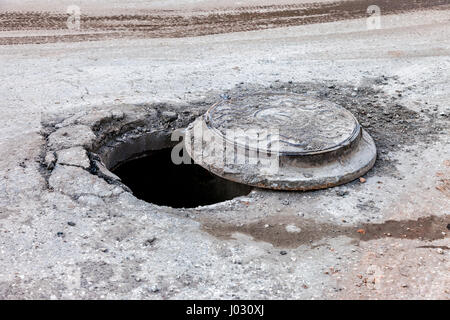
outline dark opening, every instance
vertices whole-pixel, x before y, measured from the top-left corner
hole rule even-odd
[[[211,173],[197,164],[187,164],[175,165],[171,159],[171,148],[147,153],[142,157],[125,162],[121,164],[112,170],[116,175],[120,177],[123,183],[129,187],[137,198],[159,205],[169,206],[176,208],[189,208],[216,203],[232,199],[236,197],[249,194],[251,190],[250,186],[233,182],[219,177]]]

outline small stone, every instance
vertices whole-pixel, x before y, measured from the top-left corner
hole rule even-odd
[[[438,254],[444,254],[444,250],[442,248],[438,248],[437,251]]]
[[[367,180],[365,178],[361,177],[359,179],[360,183],[365,183]]]
[[[155,284],[154,286],[152,286],[149,290],[154,293],[156,293],[160,291],[160,287],[159,289]]]
[[[301,229],[296,226],[292,224],[285,226],[286,231],[290,233],[300,233],[301,231]]]
[[[70,221],[66,223],[70,226],[74,226],[77,224],[74,222]]]
[[[124,112],[119,110],[113,110],[111,113],[111,117],[116,120],[120,120],[124,118],[125,116]]]
[[[336,194],[341,197],[343,197],[349,194],[349,191],[340,190],[336,190]]]
[[[174,112],[168,111],[164,111],[163,113],[162,111],[162,116],[166,119],[172,121],[177,119],[178,118],[178,114]]]
[[[100,248],[100,251],[106,253],[109,251],[107,248]]]
[[[287,255],[287,252],[285,251],[280,251],[280,254],[283,255]]]
[[[154,245],[152,244],[156,241],[156,237],[152,237],[154,238],[147,239],[144,243],[144,246],[149,246]]]
[[[47,169],[52,170],[54,168],[56,160],[56,158],[54,154],[54,152],[48,152],[45,157],[44,162],[47,168]]]
[[[290,201],[286,199],[285,198],[282,202],[282,204],[287,206],[288,205],[290,204]]]
[[[58,232],[55,234],[59,237],[64,237],[65,236],[64,232]]]

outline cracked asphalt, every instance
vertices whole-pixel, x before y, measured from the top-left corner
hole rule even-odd
[[[382,16],[381,30],[367,30],[365,18],[251,31],[176,38],[123,38],[88,41],[0,45],[2,79],[1,83],[0,164],[0,299],[192,299],[450,299],[449,227],[450,221],[449,83],[450,51],[448,7]],[[336,102],[351,110],[377,143],[378,158],[374,168],[361,179],[335,188],[308,192],[284,192],[254,189],[249,195],[213,205],[188,209],[177,209],[153,205],[138,199],[101,164],[99,155],[107,155],[105,147],[126,138],[154,132],[169,133],[190,123],[224,94],[270,90],[301,93]],[[8,31],[1,31],[0,38],[9,37]]]

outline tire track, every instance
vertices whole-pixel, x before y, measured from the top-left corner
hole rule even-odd
[[[67,34],[51,35],[0,36],[0,45],[35,43],[90,41],[120,38],[152,38],[167,37],[172,38],[247,31],[307,24],[330,22],[367,17],[367,8],[371,5],[375,4],[379,6],[383,15],[429,9],[449,9],[450,0],[400,0],[396,1],[386,0],[356,0],[336,2],[304,4],[300,5],[256,6],[217,11],[194,11],[190,13],[157,11],[151,14],[141,15],[81,16],[81,32],[68,31],[66,23],[69,15],[46,12],[8,12],[0,13],[0,31],[35,31],[39,30],[56,31],[67,30]]]

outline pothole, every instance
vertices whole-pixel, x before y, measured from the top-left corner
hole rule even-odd
[[[224,186],[221,179],[202,170],[196,165],[181,165],[177,169],[170,160],[154,168],[157,174],[165,174],[164,186],[153,177],[141,170],[141,178],[148,182],[155,181],[154,186],[144,186],[151,196],[144,196],[119,172],[128,166],[136,168],[135,160],[151,162],[150,153],[164,153],[178,142],[171,141],[171,133],[181,128],[186,128],[207,111],[220,95],[211,93],[196,101],[180,103],[161,103],[101,106],[46,115],[43,119],[43,136],[46,142],[41,161],[41,171],[48,184],[48,188],[70,196],[76,200],[82,195],[91,195],[103,198],[114,197],[125,191],[129,191],[125,185],[129,185],[137,197],[156,204],[163,204],[175,207],[200,205],[226,200],[238,195],[246,194],[251,188],[225,181],[228,186]],[[245,96],[255,99],[268,92],[285,97],[286,93],[299,94],[308,99],[327,100],[339,105],[351,112],[377,143],[378,160],[371,174],[381,176],[396,175],[396,162],[389,156],[390,152],[403,149],[420,141],[428,144],[443,132],[445,117],[425,107],[419,114],[399,104],[397,96],[389,96],[375,86],[356,88],[335,83],[283,83],[279,82],[269,88],[251,85],[240,85],[222,95],[224,102],[223,108],[210,117],[214,122],[204,124],[220,138],[226,137],[228,127],[222,126],[213,115],[226,116],[226,105]],[[285,174],[283,184],[291,183],[286,168],[295,168],[292,164],[309,168],[309,163],[300,163],[293,161],[296,156],[315,158],[322,156],[313,153],[323,149],[327,151],[337,144],[343,152],[338,158],[343,161],[348,154],[342,144],[350,140],[350,150],[360,138],[353,134],[354,130],[349,133],[339,131],[344,137],[325,145],[315,144],[315,140],[300,150],[290,150],[291,144],[279,152],[285,162],[280,164],[280,172]],[[180,185],[181,179],[188,183],[196,180],[191,175],[207,174],[208,178],[214,178],[218,186],[213,190],[207,189],[207,194],[195,199],[184,199],[182,203],[173,203],[174,198],[182,198],[192,190],[185,185]],[[246,172],[247,162],[240,166],[222,166],[223,172],[215,172],[220,176],[251,184],[258,175],[240,177],[238,172]],[[296,119],[283,108],[282,113],[266,108],[258,113],[258,119],[284,122]],[[251,142],[247,140],[236,142],[236,148],[246,156],[250,152],[245,146]],[[316,127],[324,130],[334,129],[327,123],[336,124],[333,112],[331,118],[318,123],[326,125]],[[348,122],[352,119],[343,115],[342,120],[344,130],[359,127]],[[167,187],[168,196],[162,199],[157,196],[163,187]],[[304,182],[317,175],[306,173],[300,177]],[[322,184],[337,185],[346,181],[327,181]],[[252,185],[261,186],[268,180],[263,179]],[[282,101],[288,108],[291,95]],[[360,168],[369,169],[372,163],[362,164]],[[299,127],[297,122],[282,129]],[[238,127],[240,123],[224,122],[225,126],[231,124]],[[336,152],[332,150],[331,159],[336,159]],[[356,172],[349,180],[358,176],[363,172]],[[302,115],[309,115],[306,105]],[[292,138],[299,138],[297,134],[288,135]],[[239,120],[253,119],[240,116]],[[309,125],[310,120],[299,123]],[[344,138],[356,136],[355,140]],[[333,176],[347,176],[340,173]],[[331,170],[321,170],[327,174]],[[221,190],[220,199],[217,190]],[[183,173],[173,173],[179,170]],[[108,171],[113,170],[117,175]]]
[[[138,157],[122,163],[111,170],[115,174],[119,177],[124,184],[130,188],[135,196],[140,199],[157,205],[161,205],[176,208],[190,208],[217,203],[232,199],[236,197],[246,195],[250,193],[251,187],[221,178],[211,173],[197,164],[174,164],[171,158],[172,149],[166,147],[165,149],[148,152]]]

